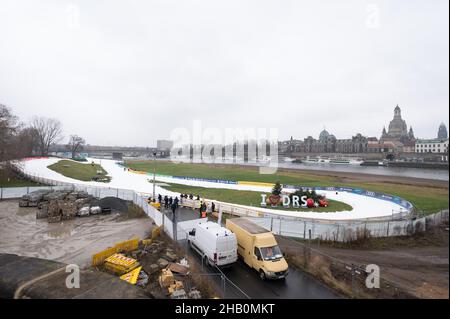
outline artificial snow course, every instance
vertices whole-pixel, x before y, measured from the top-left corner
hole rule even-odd
[[[74,179],[64,176],[47,167],[61,160],[60,158],[37,158],[20,161],[20,165],[23,172],[36,177],[44,178],[56,181],[81,185],[133,190],[143,194],[152,194],[153,190],[152,177],[148,175],[138,174],[129,171],[123,167],[118,165],[117,161],[112,160],[88,158],[85,166],[93,162],[102,166],[108,173],[112,180],[108,183],[97,182],[91,181],[87,182]],[[343,202],[353,207],[353,210],[349,211],[332,212],[320,213],[312,211],[305,212],[299,211],[286,211],[240,205],[235,204],[234,206],[255,210],[262,212],[279,215],[327,220],[344,220],[361,219],[391,216],[395,213],[406,212],[405,208],[393,202],[348,192],[324,191],[317,191],[318,194],[324,195],[329,199]],[[271,193],[271,187],[254,185],[234,184],[178,179],[171,177],[160,176],[156,175],[156,181],[164,183],[179,184],[209,188],[231,189],[235,190],[252,191],[264,193]],[[156,194],[172,196],[179,196],[179,193],[169,191],[155,183],[155,190]],[[290,192],[295,190],[289,189],[283,190]]]

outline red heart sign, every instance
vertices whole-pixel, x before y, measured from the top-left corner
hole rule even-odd
[[[279,203],[280,197],[279,195],[273,195],[273,194],[269,196],[269,200],[272,206],[276,206]]]

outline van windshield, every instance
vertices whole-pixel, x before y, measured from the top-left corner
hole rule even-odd
[[[260,249],[262,256],[264,260],[272,260],[279,259],[283,257],[282,253],[278,245],[271,247],[261,247]]]

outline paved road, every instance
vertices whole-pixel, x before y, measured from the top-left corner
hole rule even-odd
[[[226,282],[225,291],[223,298],[230,299],[242,299],[246,298],[245,294],[254,299],[322,299],[332,299],[341,298],[341,296],[311,277],[300,271],[294,268],[290,268],[290,272],[288,276],[285,280],[274,280],[262,281],[257,272],[251,269],[240,260],[229,268],[222,269],[223,274],[232,282],[238,286],[243,293],[233,286],[230,282]],[[189,248],[187,241],[179,241],[180,245],[192,256],[200,260],[199,256]],[[218,273],[217,270],[209,266],[205,265],[203,271],[210,274]],[[222,287],[223,283],[220,276],[211,276],[218,287]]]
[[[199,210],[194,210],[190,208],[184,207],[179,207],[176,211],[176,217],[178,222],[180,222],[197,219],[200,218],[199,214]],[[168,209],[162,208],[161,212],[165,214],[172,222],[173,220],[173,214],[171,209],[167,208]]]
[[[310,276],[294,268],[290,268],[290,272],[286,280],[274,280],[262,281],[259,277],[258,273],[247,266],[241,261],[239,261],[231,267],[222,269],[223,274],[230,280],[226,281],[225,292],[223,292],[223,282],[218,270],[209,266],[204,265],[202,272],[212,275],[210,277],[216,284],[219,289],[225,294],[221,297],[229,299],[236,298],[241,299],[246,298],[246,295],[253,299],[257,298],[268,299],[278,298],[287,299],[324,299],[341,298],[339,295]],[[178,221],[185,221],[199,218],[198,210],[193,210],[189,208],[179,207],[176,213]],[[190,249],[186,239],[178,242],[187,253],[200,261],[200,256]],[[163,211],[170,220],[173,220],[173,215],[170,209],[163,209]],[[232,283],[238,286],[239,288],[234,287]]]

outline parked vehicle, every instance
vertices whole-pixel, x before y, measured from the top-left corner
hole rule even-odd
[[[189,232],[188,237],[188,241],[192,249],[196,251],[201,257],[206,259],[211,266],[227,266],[236,262],[238,257],[237,254],[237,242],[236,235],[229,230],[216,223],[210,221],[198,223],[196,227]]]
[[[226,228],[232,231],[237,236],[238,250],[238,254],[248,266],[258,271],[261,279],[278,279],[285,278],[288,273],[288,265],[279,247],[273,234],[269,231],[245,218],[226,219]]]

